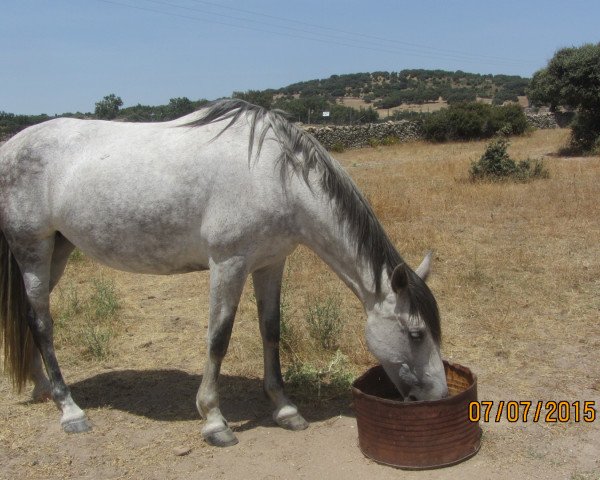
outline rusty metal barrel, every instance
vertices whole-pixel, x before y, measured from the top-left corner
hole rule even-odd
[[[438,468],[453,465],[469,458],[476,454],[480,448],[481,432],[478,422],[472,422],[469,418],[469,403],[477,400],[477,380],[475,375],[466,367],[444,361],[449,392],[449,396],[440,400],[428,401],[403,402],[394,386],[380,365],[370,369],[352,384],[353,406],[357,421],[360,448],[364,455],[380,463],[404,469],[423,469]]]

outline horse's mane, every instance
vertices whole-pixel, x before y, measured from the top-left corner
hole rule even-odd
[[[255,157],[257,160],[268,131],[272,131],[281,148],[281,154],[278,159],[283,177],[289,171],[301,174],[307,184],[310,171],[315,170],[320,173],[320,184],[325,193],[334,201],[338,215],[347,227],[355,244],[358,256],[367,260],[371,267],[377,292],[381,291],[381,278],[384,267],[390,275],[396,266],[404,261],[388,237],[369,204],[350,177],[314,137],[287,120],[285,112],[274,110],[270,111],[239,99],[224,99],[209,104],[201,118],[182,125],[195,127],[228,120],[230,121],[218,135],[219,136],[243,117],[247,117],[251,128],[248,149],[248,157],[250,161],[256,145]],[[406,269],[409,273],[409,295],[411,302],[411,313],[420,315],[428,326],[435,340],[439,342],[441,334],[439,314],[435,299],[426,284],[410,269]]]

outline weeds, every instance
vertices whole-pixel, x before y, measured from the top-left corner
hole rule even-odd
[[[72,285],[60,290],[58,301],[54,313],[56,334],[61,343],[78,343],[82,348],[85,355],[94,360],[101,360],[107,358],[110,354],[110,342],[114,335],[111,324],[119,307],[118,300],[113,280],[93,279],[92,284],[93,290],[87,295],[81,296],[77,289]]]
[[[75,248],[71,254],[69,258],[70,261],[76,262],[80,262],[84,260],[85,258],[84,254],[77,248]]]
[[[381,144],[385,146],[391,146],[400,143],[400,139],[398,137],[389,135],[382,140],[381,139]]]
[[[103,279],[94,279],[93,282],[94,288],[94,292],[90,299],[90,304],[95,314],[95,318],[104,319],[112,317],[115,313],[119,306],[115,291],[114,283],[112,281]]]
[[[72,319],[81,313],[83,306],[78,294],[77,289],[71,284],[64,289],[61,289],[59,295],[59,303],[60,307],[58,314],[54,315],[56,324],[61,327],[66,324]]]
[[[343,325],[341,317],[340,308],[341,300],[337,297],[326,297],[325,299],[312,302],[308,307],[306,318],[310,335],[323,349],[328,350],[336,349],[339,345],[339,338]]]
[[[86,325],[82,332],[82,339],[85,346],[87,355],[96,360],[102,360],[106,358],[110,355],[110,342],[113,336],[113,332],[109,327],[98,325]]]
[[[280,298],[280,344],[283,351],[290,354],[294,354],[298,348],[299,340],[299,336],[297,330],[291,320],[293,315],[291,299],[289,278],[291,274],[291,267],[289,262],[286,269],[285,276],[282,283]]]
[[[340,142],[335,142],[329,149],[329,151],[336,153],[341,153],[345,151],[346,149],[344,145]]]
[[[346,394],[350,387],[354,378],[353,374],[349,369],[349,359],[338,349],[325,366],[320,368],[310,363],[297,361],[289,367],[284,375],[284,379],[288,388],[294,395],[294,397],[302,399],[304,401],[314,401],[321,402],[327,400]]]

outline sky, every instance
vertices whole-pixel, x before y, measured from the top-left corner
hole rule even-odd
[[[93,111],[96,102],[112,92],[122,98],[125,106],[166,104],[174,97],[212,100],[242,91],[284,87],[292,83],[342,74],[419,68],[527,76],[544,67],[558,48],[600,42],[600,2],[596,0],[508,0],[499,1],[474,0],[361,0],[211,0],[0,0],[0,111],[22,114],[55,114]]]

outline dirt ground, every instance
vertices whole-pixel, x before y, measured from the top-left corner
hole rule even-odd
[[[15,394],[6,378],[0,379],[0,479],[217,479],[374,478],[381,479],[543,479],[600,480],[600,417],[591,423],[575,422],[573,411],[568,422],[509,422],[504,414],[499,421],[482,422],[483,435],[480,453],[460,464],[444,469],[414,472],[382,466],[364,457],[358,447],[357,429],[349,394],[321,404],[298,402],[311,427],[298,433],[282,430],[271,420],[271,407],[263,396],[260,375],[261,356],[255,310],[248,287],[239,311],[230,350],[224,364],[221,387],[221,407],[240,441],[235,447],[220,449],[205,445],[200,436],[201,423],[193,402],[201,379],[207,318],[207,272],[167,277],[138,276],[106,269],[85,260],[70,265],[55,296],[59,297],[73,288],[85,288],[88,275],[113,279],[120,300],[119,326],[111,345],[112,354],[99,361],[88,361],[64,341],[56,347],[64,374],[79,405],[86,410],[94,428],[90,433],[69,436],[60,430],[58,412],[52,403],[30,403],[28,393]],[[515,142],[515,146],[528,155],[544,154],[553,173],[547,184],[471,187],[458,178],[481,144],[415,145],[347,152],[339,158],[369,196],[395,241],[405,224],[421,225],[418,232],[444,232],[431,235],[437,261],[431,285],[442,310],[444,332],[443,357],[468,366],[478,375],[479,399],[494,401],[592,401],[600,407],[600,241],[599,158],[569,159],[553,154],[565,133],[539,133]],[[402,215],[379,201],[370,179],[396,179],[390,172],[403,171],[406,176],[443,161],[442,174],[431,174],[421,182],[430,194],[415,214]],[[346,298],[345,311],[356,316],[356,326],[347,327],[359,336],[364,320],[350,293],[335,278],[330,285]],[[411,238],[397,243],[413,265],[419,260],[424,244]],[[302,250],[292,259],[298,271],[313,264]],[[310,289],[310,279],[299,276],[295,291]],[[481,216],[466,226],[467,207]],[[509,242],[513,245],[510,254],[498,247]],[[543,211],[545,203],[552,203],[551,211]]]

